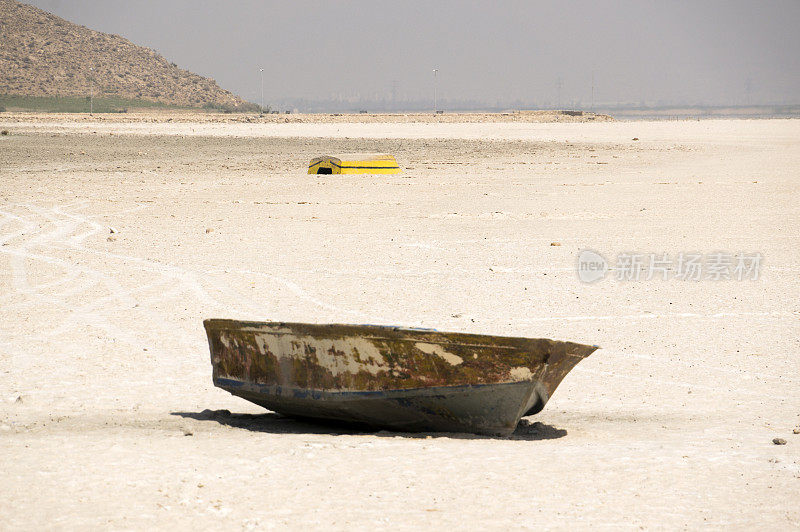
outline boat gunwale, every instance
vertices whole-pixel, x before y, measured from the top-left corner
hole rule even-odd
[[[571,341],[546,338],[538,338],[514,336],[504,336],[448,331],[442,331],[435,329],[412,328],[387,325],[358,324],[320,323],[261,321],[222,319],[207,319],[203,322],[207,331],[233,331],[248,332],[278,335],[299,335],[294,331],[277,331],[265,330],[263,326],[286,327],[292,326],[307,327],[361,329],[377,329],[395,333],[410,333],[416,335],[430,334],[445,337],[441,339],[425,337],[419,339],[392,335],[378,336],[367,334],[359,334],[358,336],[372,340],[385,340],[415,342],[423,341],[434,344],[469,347],[490,347],[499,349],[518,350],[523,346],[518,346],[489,343],[471,343],[455,341],[449,341],[451,336],[458,336],[477,339],[492,340],[500,342],[507,341],[525,342],[540,341],[565,344],[583,348],[594,348],[587,354],[564,353],[570,356],[585,358],[598,349],[598,345],[583,344]]]

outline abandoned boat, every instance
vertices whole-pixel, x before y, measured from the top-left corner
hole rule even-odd
[[[210,347],[214,385],[242,398],[284,415],[342,421],[401,431],[465,432],[507,436],[514,431],[521,417],[539,412],[565,376],[578,362],[592,353],[598,347],[554,340],[439,332],[432,330],[366,325],[336,325],[270,322],[253,322],[213,319],[204,321]]]
[[[315,157],[309,162],[308,174],[394,174],[402,172],[394,156],[386,154],[343,154],[345,155]]]

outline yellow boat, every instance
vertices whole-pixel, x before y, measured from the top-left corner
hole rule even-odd
[[[308,174],[393,174],[400,173],[401,170],[394,156],[382,154],[348,154],[350,155],[332,156],[323,156],[312,159],[309,164]]]

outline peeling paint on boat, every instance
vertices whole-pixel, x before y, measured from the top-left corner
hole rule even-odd
[[[463,363],[463,359],[459,356],[445,351],[440,345],[418,342],[414,344],[419,350],[425,353],[438,356],[442,358],[452,365],[458,365]]]
[[[512,380],[517,381],[530,380],[533,374],[529,368],[522,366],[520,367],[515,367],[510,370],[509,374]]]
[[[338,376],[344,374],[354,374],[364,370],[374,376],[390,368],[384,362],[382,354],[373,342],[359,337],[347,337],[339,339],[320,339],[310,336],[294,336],[286,334],[255,334],[255,341],[262,355],[274,354],[280,359],[287,358],[299,360],[306,360],[312,353],[316,358],[316,363],[330,371],[333,376]]]

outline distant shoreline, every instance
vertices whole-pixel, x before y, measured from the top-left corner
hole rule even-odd
[[[285,114],[225,113],[192,109],[138,109],[124,113],[64,113],[17,111],[0,112],[0,123],[10,124],[15,123],[129,123],[268,124],[329,124],[334,123],[395,124],[524,123],[556,124],[561,123],[597,123],[643,121],[670,121],[774,119],[800,118],[800,114],[786,115],[733,114],[713,113],[699,115],[681,114],[673,111],[655,114],[639,113],[623,113],[614,116],[586,113],[577,116],[551,111],[491,113],[446,113],[434,115],[430,113],[299,113]]]
[[[390,113],[279,113],[266,114],[250,113],[228,113],[209,111],[198,109],[175,109],[154,108],[150,109],[137,109],[120,113],[90,113],[26,111],[8,110],[0,113],[0,121],[9,120],[23,122],[70,122],[93,121],[115,123],[155,122],[240,123],[263,123],[267,124],[284,123],[501,123],[510,122],[533,123],[572,123],[611,122],[615,119],[608,115],[576,111],[528,111],[493,113],[478,112],[472,113]]]

